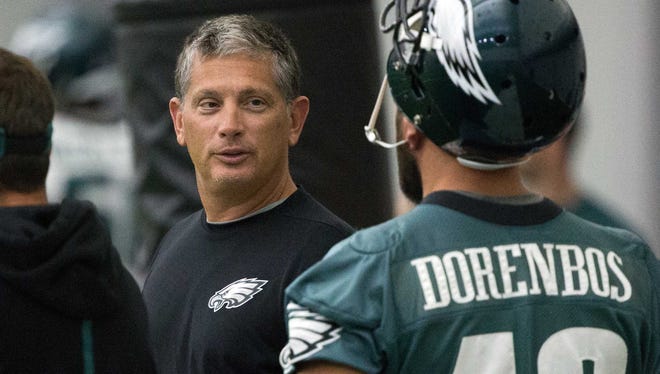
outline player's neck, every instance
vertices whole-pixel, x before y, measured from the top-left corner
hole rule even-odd
[[[576,202],[579,198],[580,192],[565,166],[563,167],[558,167],[551,172],[554,174],[546,173],[542,173],[536,178],[525,181],[529,189],[545,196],[562,206],[570,206]]]
[[[477,170],[461,166],[453,156],[441,151],[441,154],[434,154],[427,160],[419,160],[422,173],[422,184],[424,195],[434,191],[443,190],[453,190],[470,192],[487,196],[515,196],[531,193],[522,182],[520,171],[517,167],[513,167],[491,171]]]
[[[510,168],[504,170],[492,171],[464,170],[458,173],[447,173],[447,175],[437,179],[424,186],[425,195],[429,192],[440,190],[448,190],[465,191],[487,196],[515,196],[528,194],[530,193],[521,182],[520,177],[517,170]]]

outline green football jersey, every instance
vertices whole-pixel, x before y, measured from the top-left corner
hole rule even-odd
[[[443,191],[432,194],[410,212],[380,225],[360,231],[335,246],[324,259],[306,271],[286,290],[289,342],[280,355],[285,372],[293,371],[296,363],[305,360],[327,360],[345,364],[369,373],[659,373],[660,339],[659,262],[641,239],[627,231],[595,225],[563,210],[548,200],[524,205],[504,204],[472,198],[458,193]]]
[[[587,196],[581,196],[581,198],[574,204],[566,209],[580,217],[593,222],[603,225],[631,230],[630,224],[624,223],[622,218],[616,215],[606,207],[592,198]]]

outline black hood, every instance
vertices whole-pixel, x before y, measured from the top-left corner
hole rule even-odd
[[[108,231],[91,203],[73,200],[65,200],[61,203],[42,206],[0,208],[0,277],[13,288],[32,298],[45,307],[53,309],[67,316],[86,319],[102,318],[118,310],[120,294],[122,264],[112,244]]]

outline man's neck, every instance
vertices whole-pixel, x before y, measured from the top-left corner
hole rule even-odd
[[[0,190],[0,206],[3,207],[28,206],[39,205],[44,205],[48,204],[47,196],[45,187],[39,189],[36,191],[28,193],[22,193],[14,191]]]
[[[559,169],[551,171],[556,175],[551,175],[548,173],[540,173],[541,175],[534,179],[530,178],[525,181],[529,189],[545,196],[558,204],[566,207],[574,204],[580,198],[580,191],[568,174],[568,170]]]
[[[200,190],[200,195],[205,212],[207,216],[207,220],[211,222],[224,222],[239,219],[275,202],[287,198],[298,189],[290,177],[275,186],[265,186],[252,190],[245,188],[241,188],[217,190],[212,192],[207,190]]]
[[[497,170],[487,171],[473,169],[460,165],[455,157],[439,149],[435,148],[423,156],[419,161],[420,170],[424,170],[422,174],[422,180],[424,196],[434,191],[443,190],[449,190],[464,191],[486,196],[503,197],[529,194],[531,192],[523,185],[518,167],[511,167]]]

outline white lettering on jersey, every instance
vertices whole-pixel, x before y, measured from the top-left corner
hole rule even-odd
[[[325,346],[339,339],[341,328],[335,323],[323,316],[297,304],[290,302],[287,306],[286,310],[288,325],[288,333],[289,339],[286,345],[280,353],[280,364],[285,373],[293,372],[293,364],[310,356],[319,351]]]
[[[208,307],[212,309],[215,313],[222,308],[231,309],[239,307],[251,300],[254,296],[256,294],[263,290],[263,287],[268,281],[255,278],[243,278],[232,283],[223,288],[212,295],[208,302]]]
[[[564,289],[561,296],[584,295],[588,292],[588,276],[587,272],[584,268],[585,262],[583,251],[577,246],[573,245],[556,245],[556,249],[560,252],[560,257],[563,270],[564,282]],[[577,279],[577,285],[574,283]],[[575,259],[572,262],[571,258]]]
[[[622,302],[629,300],[632,294],[631,284],[621,268],[623,261],[616,253],[591,247],[583,249],[576,245],[523,243],[499,245],[492,248],[482,247],[450,251],[441,256],[433,255],[414,259],[410,262],[417,274],[424,299],[424,309],[428,310],[447,307],[452,302],[459,304],[492,299],[517,298],[532,295],[563,296],[581,296],[589,294]],[[564,281],[559,282],[559,276]]]
[[[506,245],[495,246],[493,249],[497,254],[500,267],[501,277],[504,287],[503,298],[509,298],[527,295],[528,291],[526,283],[522,281],[518,282],[516,285],[517,290],[514,290],[512,283],[511,274],[516,272],[516,267],[509,265],[509,261],[507,252],[510,252],[512,257],[521,257],[520,245],[516,244]]]
[[[529,295],[538,295],[542,293],[538,280],[540,276],[544,291],[546,295],[558,295],[558,288],[556,274],[555,262],[552,253],[554,246],[551,244],[544,244],[545,256],[542,254],[538,245],[534,243],[526,243],[520,245],[524,252],[526,257],[531,279],[531,287],[529,290]]]
[[[473,301],[475,296],[475,291],[473,285],[469,267],[464,254],[459,251],[452,251],[443,256],[443,262],[449,283],[450,294],[453,300],[458,303],[467,303]],[[460,280],[458,275],[458,274],[460,274]]]
[[[451,298],[449,294],[447,280],[441,259],[437,256],[429,256],[427,257],[419,258],[411,261],[411,264],[416,268],[425,301],[424,309],[427,310],[445,307],[449,305]],[[432,279],[428,271],[427,264],[431,265],[434,277]],[[437,288],[439,297],[435,297],[434,284]]]
[[[499,299],[503,297],[499,291],[495,275],[493,271],[493,265],[489,249],[485,247],[481,247],[479,248],[468,248],[463,251],[469,258],[474,277],[477,292],[476,299],[478,301],[488,300],[490,298]],[[486,284],[488,284],[488,289],[486,288]],[[483,280],[487,280],[487,283]]]
[[[605,256],[602,251],[594,248],[587,248],[585,251],[585,256],[587,267],[587,272],[589,276],[589,284],[591,285],[591,289],[593,293],[601,297],[609,297],[609,277],[605,262]]]
[[[621,284],[623,288],[623,294],[619,294],[619,288],[615,286],[611,286],[611,296],[615,301],[624,302],[631,298],[632,288],[630,282],[620,268],[622,264],[622,260],[617,254],[613,252],[609,252],[607,255],[607,259],[608,267],[610,268]]]

